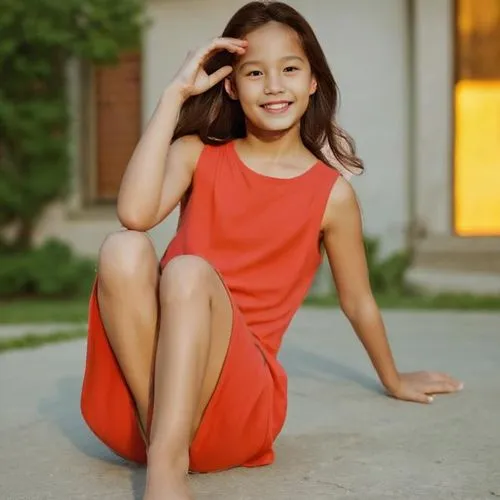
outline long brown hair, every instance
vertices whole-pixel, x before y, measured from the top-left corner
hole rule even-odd
[[[337,160],[341,167],[355,174],[361,173],[364,169],[362,160],[356,156],[354,142],[350,136],[336,124],[335,120],[339,102],[339,90],[322,49],[309,23],[292,7],[282,2],[253,1],[240,8],[233,16],[222,33],[222,37],[243,38],[256,29],[272,21],[278,22],[291,28],[297,33],[310,63],[312,72],[317,81],[317,90],[310,98],[309,106],[301,119],[300,133],[304,145],[318,158],[334,168]],[[183,105],[172,140],[186,135],[197,134],[205,144],[221,144],[246,136],[246,126],[244,113],[239,102],[229,99],[222,81],[204,93],[191,97]],[[216,54],[206,64],[205,69],[210,74],[222,66],[234,64],[235,56],[225,51]],[[329,149],[329,154],[324,154]]]

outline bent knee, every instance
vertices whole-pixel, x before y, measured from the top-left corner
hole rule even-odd
[[[202,258],[194,255],[183,255],[174,258],[167,263],[163,270],[160,282],[160,298],[164,299],[193,297],[196,294],[209,292],[213,283],[214,271],[210,264]]]
[[[157,272],[157,261],[155,251],[152,243],[149,237],[144,233],[138,231],[128,230],[123,230],[108,235],[105,239],[99,251],[98,266],[98,273],[101,278],[106,279],[120,276],[125,277],[135,277],[148,273]]]

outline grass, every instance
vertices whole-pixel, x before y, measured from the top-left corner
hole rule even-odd
[[[494,296],[485,296],[466,294],[447,293],[418,295],[417,294],[407,295],[386,293],[388,294],[374,294],[380,309],[434,310],[463,310],[500,311],[500,295]],[[338,307],[338,300],[336,296],[332,295],[327,297],[311,297],[307,299],[305,305],[319,307]]]
[[[63,300],[22,300],[4,301],[0,302],[0,324],[43,323],[75,323],[86,322],[88,310],[88,298],[79,298],[81,299]]]
[[[57,343],[84,338],[87,333],[85,330],[72,330],[72,331],[43,334],[28,334],[20,337],[4,338],[0,338],[0,353],[12,350],[35,348],[46,344]]]

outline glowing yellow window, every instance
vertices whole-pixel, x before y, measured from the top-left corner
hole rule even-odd
[[[455,108],[454,208],[455,216],[455,232],[460,235],[469,236],[500,235],[500,0],[456,0],[457,26]]]

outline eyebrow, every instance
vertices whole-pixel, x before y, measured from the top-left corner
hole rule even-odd
[[[280,61],[285,62],[292,60],[298,60],[304,63],[304,59],[299,56],[293,55],[282,57]],[[250,65],[256,65],[261,64],[261,61],[255,60],[249,60],[251,61],[247,61],[240,66],[240,70],[244,68],[245,66]]]

